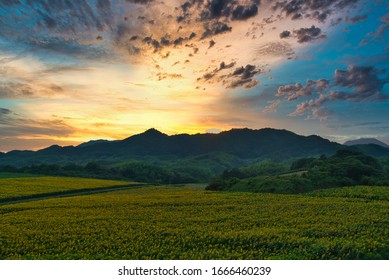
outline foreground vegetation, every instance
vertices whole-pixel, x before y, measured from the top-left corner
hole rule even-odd
[[[181,187],[146,187],[130,190],[84,196],[52,199],[0,206],[0,259],[389,259],[388,195],[389,189],[385,187],[372,187],[358,186],[347,189],[329,189],[301,195],[292,195],[212,192]]]
[[[206,189],[211,190],[234,191],[259,192],[292,194],[308,192],[316,190],[337,187],[363,185],[368,185],[372,186],[379,185],[389,185],[389,160],[375,158],[355,151],[344,149],[340,149],[333,156],[327,157],[323,155],[319,158],[302,158],[295,161],[290,165],[269,162],[256,164],[237,169],[227,170],[223,174],[212,181]]]
[[[60,193],[77,190],[101,188],[113,186],[122,186],[131,184],[130,182],[122,181],[87,179],[64,177],[31,177],[9,178],[10,174],[6,174],[8,178],[0,178],[0,202],[23,197],[31,197],[42,194],[53,193]],[[16,177],[16,174],[12,175]]]

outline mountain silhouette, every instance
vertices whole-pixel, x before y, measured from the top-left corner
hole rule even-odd
[[[372,144],[380,146],[385,148],[389,148],[389,145],[386,144],[381,141],[378,140],[374,138],[361,138],[359,139],[346,141],[346,142],[343,144],[347,146],[362,145],[367,145]]]
[[[150,129],[140,134],[131,136],[122,140],[109,141],[105,140],[90,141],[76,146],[67,146],[63,147],[56,145],[37,151],[16,151],[0,154],[0,165],[6,165],[21,166],[25,165],[54,163],[58,164],[73,163],[83,164],[94,161],[101,161],[114,164],[132,160],[174,160],[197,157],[207,155],[227,155],[235,158],[242,162],[250,162],[263,160],[284,161],[302,157],[326,155],[334,154],[342,145],[328,140],[315,135],[307,136],[298,135],[290,131],[268,128],[256,130],[246,128],[242,129],[234,129],[216,134],[205,133],[191,135],[187,134],[167,135],[155,129]],[[370,147],[367,152],[389,157],[389,149]]]

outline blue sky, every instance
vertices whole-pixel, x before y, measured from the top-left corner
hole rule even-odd
[[[47,1],[6,0],[0,2],[0,141],[0,151],[19,149],[39,149],[52,144],[73,145],[92,139],[121,139],[154,127],[168,134],[215,132],[240,127],[258,128],[271,127],[287,129],[303,135],[315,134],[341,143],[347,140],[364,137],[375,137],[389,144],[389,112],[388,35],[389,19],[387,1],[335,0],[318,1],[302,0],[287,1],[255,0],[176,0],[165,2],[146,0]]]

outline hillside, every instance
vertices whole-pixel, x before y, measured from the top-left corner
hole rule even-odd
[[[359,152],[346,149],[339,149],[336,154],[329,157],[323,155],[319,158],[302,158],[295,161],[291,164],[289,168],[285,165],[277,163],[264,163],[252,165],[237,169],[227,170],[220,176],[212,181],[206,189],[210,190],[233,191],[293,194],[328,188],[361,185],[368,185],[372,186],[376,185],[385,186],[389,186],[389,163],[387,159],[378,159]]]
[[[317,136],[301,136],[289,131],[266,128],[261,130],[241,129],[235,129],[217,134],[197,134],[193,135],[181,134],[169,136],[154,129],[150,129],[141,134],[135,135],[119,141],[92,141],[76,146],[70,146],[62,147],[55,145],[35,152],[31,151],[12,151],[0,156],[0,165],[13,165],[20,166],[32,164],[53,163],[61,164],[66,163],[85,163],[93,161],[102,161],[110,163],[115,163],[130,159],[138,159],[142,160],[151,158],[164,159],[179,159],[213,153],[224,153],[244,160],[261,159],[282,161],[300,157],[334,153],[341,145]]]
[[[265,161],[289,164],[295,160],[304,157],[318,157],[322,155],[331,156],[344,146],[316,136],[301,136],[289,131],[268,128],[259,130],[245,129],[234,129],[216,134],[181,134],[169,136],[155,129],[149,129],[143,133],[120,140],[113,141],[101,140],[91,141],[75,146],[69,146],[63,147],[54,145],[38,151],[13,151],[0,155],[0,170],[6,172],[18,172],[62,176],[89,177],[111,179],[127,179],[144,182],[161,183],[209,182],[214,177],[220,175],[223,171]],[[353,150],[377,157],[384,157],[389,158],[389,149],[370,144],[353,146],[348,148]]]

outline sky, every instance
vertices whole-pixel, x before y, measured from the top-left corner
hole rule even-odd
[[[55,144],[63,146],[74,145],[94,139],[123,139],[153,127],[169,135],[184,133],[216,133],[234,128],[247,128],[258,129],[268,127],[290,130],[300,135],[317,135],[340,143],[352,139],[373,137],[389,144],[389,10],[388,1],[336,0],[174,0],[169,1],[149,0],[0,0],[0,151],[21,150],[36,150]]]

